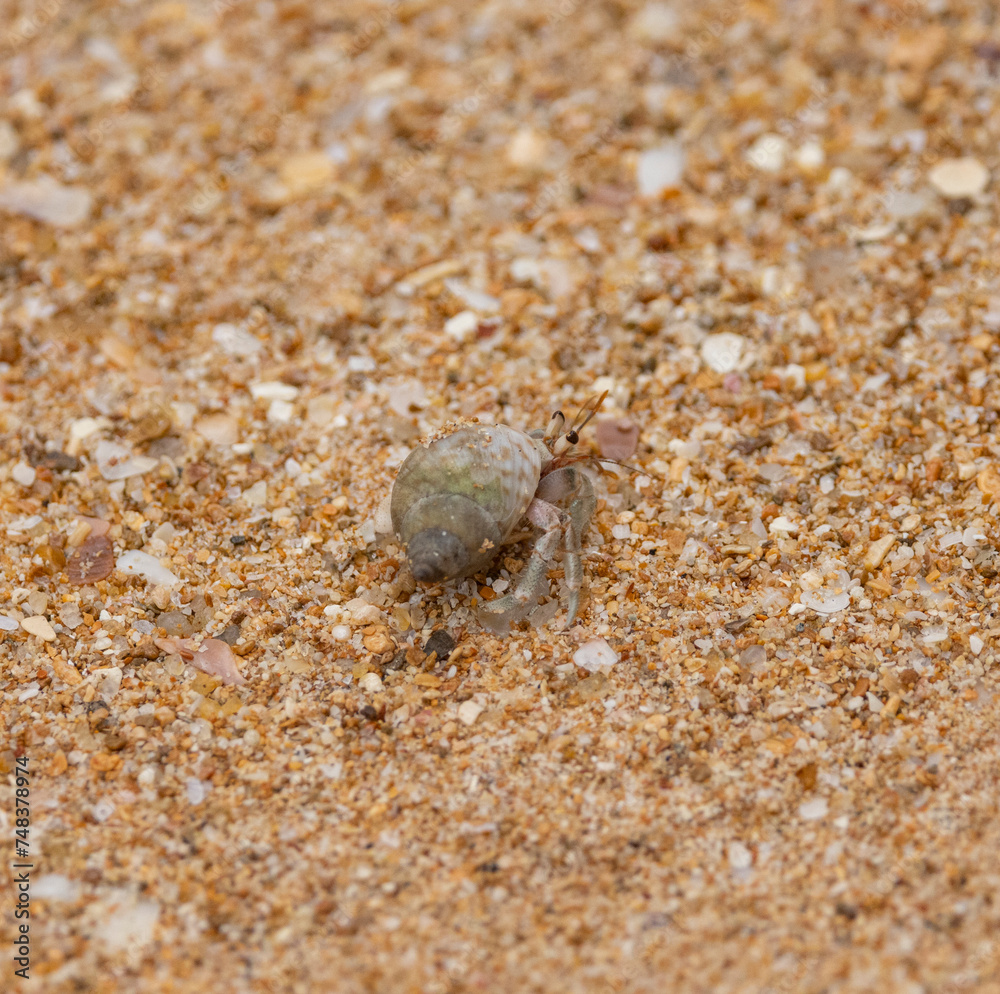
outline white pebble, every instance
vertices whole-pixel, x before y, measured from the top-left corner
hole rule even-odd
[[[102,823],[108,820],[115,810],[115,806],[109,801],[105,799],[98,802],[91,808],[91,813],[95,821]]]
[[[268,408],[267,421],[273,424],[287,424],[291,423],[295,416],[295,408],[293,404],[280,398],[272,401]]]
[[[777,172],[783,168],[788,159],[790,151],[789,142],[783,136],[772,133],[767,133],[759,137],[748,151],[746,156],[751,165],[764,172]]]
[[[936,191],[947,198],[957,198],[974,197],[984,190],[989,180],[989,172],[977,159],[969,157],[942,160],[929,173],[929,181]]]
[[[233,324],[227,323],[220,323],[215,326],[212,333],[212,341],[225,353],[234,356],[251,356],[257,353],[264,345],[261,341],[245,330]]]
[[[800,602],[817,613],[824,615],[832,614],[846,609],[850,604],[850,594],[846,591],[833,591],[823,588],[805,591],[800,596]]]
[[[21,623],[21,627],[26,631],[45,641],[54,641],[56,636],[52,627],[48,621],[42,616],[32,616],[24,619]]]
[[[49,901],[75,901],[79,894],[80,887],[75,881],[61,874],[52,874],[41,875],[32,882],[31,895],[33,899]]]
[[[817,142],[811,141],[803,144],[795,153],[795,163],[802,170],[806,172],[812,172],[822,167],[825,161],[825,154],[822,145]]]
[[[129,477],[142,475],[158,467],[158,460],[150,457],[133,454],[130,448],[102,438],[98,443],[95,453],[95,457],[100,474],[107,481],[123,480]]]
[[[44,175],[34,180],[23,182],[9,182],[0,186],[0,208],[24,216],[61,228],[75,228],[83,225],[89,216],[92,204],[92,195],[86,188],[64,186],[49,176]]]
[[[382,692],[384,688],[383,682],[378,674],[370,671],[364,674],[359,682],[360,688],[370,694],[374,694]]]
[[[444,281],[445,288],[460,299],[472,310],[485,313],[494,313],[499,311],[501,305],[499,299],[484,292],[468,286],[456,278],[449,278]]]
[[[984,647],[984,642],[978,635],[972,635],[969,639],[969,647],[974,656],[978,656]]]
[[[826,816],[828,812],[828,803],[826,799],[822,798],[815,798],[800,805],[798,811],[799,815],[802,819],[807,821],[818,820]]]
[[[681,185],[685,166],[685,153],[679,142],[669,142],[656,148],[644,151],[639,156],[637,166],[637,179],[640,195],[644,197],[655,197],[668,190],[678,189]]]
[[[13,631],[17,629],[19,624],[17,620],[6,615],[0,614],[0,631]]]
[[[204,801],[207,794],[209,785],[197,778],[193,777],[188,777],[185,782],[185,788],[187,799],[192,805],[196,805],[200,804]]]
[[[102,668],[92,671],[91,676],[96,679],[98,692],[104,700],[109,701],[113,699],[119,691],[123,680],[123,671],[119,666]]]
[[[380,620],[382,613],[379,608],[372,604],[362,598],[358,597],[347,602],[344,606],[350,612],[352,621],[358,625],[363,625],[376,623]]]
[[[709,335],[703,342],[700,350],[702,359],[708,367],[716,372],[722,374],[736,370],[740,363],[746,343],[742,337],[732,332],[723,332],[718,334]]]
[[[33,681],[29,684],[18,695],[17,699],[20,704],[39,695],[40,691],[40,686],[37,681]]]
[[[473,725],[483,710],[482,706],[471,699],[465,701],[459,706],[457,714],[460,721],[467,726]]]
[[[299,387],[279,381],[260,381],[251,384],[249,388],[252,397],[256,400],[260,399],[271,401],[276,400],[293,401],[299,395]]]
[[[615,539],[628,539],[631,535],[631,530],[630,525],[626,524],[612,526],[612,534]]]
[[[936,643],[944,641],[948,636],[948,630],[947,625],[939,625],[937,626],[929,626],[923,629],[921,636],[921,640],[925,643]]]
[[[522,127],[517,131],[508,144],[506,151],[506,158],[509,163],[517,168],[534,169],[542,167],[546,161],[548,150],[548,143],[543,135],[529,127]]]
[[[12,468],[11,475],[15,482],[25,487],[31,487],[35,481],[36,475],[35,469],[29,465],[23,462],[18,462]]]
[[[579,667],[590,672],[609,672],[619,659],[618,655],[604,639],[596,639],[583,644],[573,655],[573,661]]]
[[[171,571],[165,567],[153,556],[136,550],[129,550],[120,555],[116,561],[116,569],[131,575],[138,575],[155,584],[166,586],[174,586],[180,584],[181,580]]]
[[[770,533],[784,533],[789,535],[798,534],[799,526],[790,520],[787,516],[782,515],[773,519],[769,527]]]
[[[870,711],[874,713],[880,713],[884,705],[880,698],[870,691],[866,695],[866,700]]]
[[[337,624],[331,630],[331,635],[335,640],[342,641],[348,640],[351,636],[351,630],[349,626],[342,624]]]
[[[242,492],[242,499],[252,507],[261,507],[266,505],[267,501],[267,485],[265,480],[260,480]]]
[[[680,32],[679,14],[670,3],[652,2],[646,4],[633,18],[629,26],[629,33],[644,43],[667,44],[677,40]]]
[[[480,316],[471,310],[463,310],[445,322],[444,327],[445,333],[456,340],[461,341],[474,332],[480,323]]]
[[[752,867],[752,853],[742,842],[732,842],[727,848],[727,856],[730,866],[735,870],[744,870]]]

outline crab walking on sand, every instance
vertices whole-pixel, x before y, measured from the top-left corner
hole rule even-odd
[[[597,505],[592,483],[577,463],[590,457],[572,454],[580,432],[598,410],[606,394],[584,407],[567,431],[561,411],[554,414],[548,427],[526,433],[504,425],[466,425],[411,452],[400,468],[391,495],[390,509],[394,531],[405,547],[413,575],[418,581],[433,582],[469,576],[487,569],[524,517],[541,531],[527,566],[509,594],[484,605],[479,618],[486,627],[502,632],[532,609],[545,582],[547,565],[562,539],[568,611],[566,627],[572,624],[577,612],[582,578],[581,538]]]

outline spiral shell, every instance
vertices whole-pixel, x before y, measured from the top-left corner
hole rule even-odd
[[[394,531],[405,545],[414,577],[420,580],[444,580],[471,575],[486,568],[519,522],[533,498],[545,463],[552,457],[542,442],[520,431],[503,425],[468,425],[411,452],[401,466],[392,491],[390,509]]]

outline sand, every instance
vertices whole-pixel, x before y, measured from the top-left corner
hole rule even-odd
[[[3,990],[70,992],[501,991],[1000,992],[997,545],[1000,283],[997,276],[1000,37],[991,4],[479,2],[167,3],[5,5],[0,22],[0,822],[5,834],[3,947],[13,948],[18,771],[29,802],[30,980],[3,959]],[[460,418],[530,429],[606,390],[605,426],[584,431],[583,451],[607,444],[633,468],[594,472],[599,502],[584,544],[584,591],[577,623],[565,630],[560,561],[540,615],[499,639],[478,624],[476,606],[507,591],[532,550],[527,529],[485,575],[418,588],[383,520],[396,469],[417,440]]]

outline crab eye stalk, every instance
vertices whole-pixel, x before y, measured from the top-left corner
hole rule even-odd
[[[579,441],[579,436],[576,430],[572,430],[565,435],[567,442],[571,445],[576,445]]]

